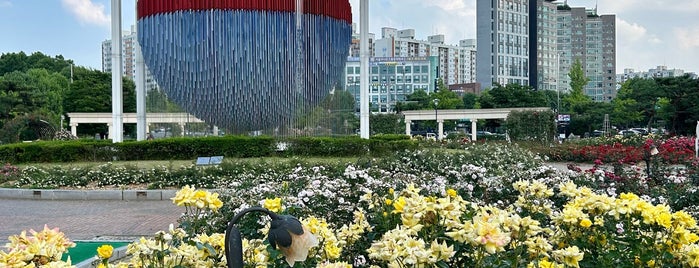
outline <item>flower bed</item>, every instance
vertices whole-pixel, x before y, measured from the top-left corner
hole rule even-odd
[[[602,169],[559,171],[545,165],[540,158],[515,146],[495,146],[486,144],[469,146],[458,152],[410,151],[379,159],[366,158],[351,164],[324,165],[286,164],[277,166],[269,163],[244,165],[233,169],[222,167],[204,169],[219,172],[202,183],[181,189],[174,203],[189,207],[178,226],[132,243],[128,252],[133,257],[127,262],[139,268],[153,262],[169,267],[225,267],[223,248],[223,231],[234,214],[253,206],[263,206],[270,210],[298,217],[308,230],[318,238],[318,245],[311,248],[307,259],[293,267],[577,267],[699,267],[699,253],[696,220],[696,180],[693,166],[667,168],[668,173],[651,180],[645,173],[628,170],[619,175]],[[273,247],[265,238],[269,228],[269,220],[246,216],[238,224],[243,236],[244,256],[249,267],[288,267],[283,251]],[[217,192],[196,190],[203,184]],[[175,179],[171,186],[187,180]],[[635,193],[625,193],[633,187]]]

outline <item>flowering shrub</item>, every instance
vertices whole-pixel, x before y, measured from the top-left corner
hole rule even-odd
[[[14,178],[19,172],[20,171],[18,167],[11,165],[8,163],[6,164],[0,168],[0,183],[3,183],[7,181],[13,180]]]
[[[636,137],[631,139],[627,138],[606,138],[602,140],[596,139],[591,140],[599,142],[594,144],[585,143],[578,147],[571,148],[569,158],[564,160],[572,160],[580,162],[591,162],[597,160],[607,163],[634,164],[643,161],[647,153],[651,150],[651,146],[657,146],[658,154],[656,158],[666,164],[687,164],[692,162],[694,157],[694,137],[674,137],[662,139],[649,136],[649,138],[643,139]]]
[[[309,232],[317,237],[318,245],[310,248],[307,260],[295,263],[294,267],[631,267],[699,267],[696,223],[697,201],[694,166],[663,168],[656,178],[659,183],[651,183],[648,175],[636,166],[618,173],[600,168],[560,171],[543,164],[543,159],[516,146],[466,145],[463,150],[450,152],[423,150],[398,152],[393,157],[361,159],[355,163],[343,164],[310,165],[302,162],[275,164],[265,162],[207,168],[212,188],[221,188],[217,194],[195,189],[200,185],[184,186],[172,201],[188,208],[179,225],[150,239],[143,238],[129,246],[130,259],[119,265],[171,267],[225,267],[221,237],[228,220],[238,212],[253,206],[262,206],[273,211],[298,217]],[[265,239],[270,227],[269,220],[246,216],[238,222],[242,235],[246,267],[288,267],[286,258]],[[174,178],[172,170],[162,169],[162,182],[187,180]],[[179,174],[193,174],[195,168]]]
[[[571,181],[563,181],[550,188],[545,180],[519,180],[510,185],[518,192],[516,201],[511,204],[481,205],[465,200],[455,189],[448,189],[441,195],[425,195],[425,191],[410,184],[401,190],[389,189],[382,193],[365,190],[355,208],[352,221],[347,223],[330,222],[321,217],[309,216],[301,220],[305,230],[317,237],[318,244],[311,248],[306,260],[296,263],[294,267],[401,267],[633,267],[641,266],[660,267],[699,267],[699,229],[694,218],[683,211],[672,211],[667,205],[651,203],[634,194],[624,193],[617,197],[596,193],[590,188],[578,186]],[[197,235],[193,238],[183,230],[171,227],[168,232],[159,232],[154,239],[143,239],[130,245],[128,252],[132,256],[131,260],[116,267],[142,267],[159,262],[159,267],[226,267],[221,234]],[[285,267],[286,263],[280,251],[273,249],[263,237],[243,239],[243,255],[247,267]],[[260,201],[267,209],[285,212],[284,197]],[[269,231],[269,221],[261,220],[262,227],[256,231],[263,234]],[[555,196],[563,202],[553,201]],[[185,188],[181,192],[191,192]]]
[[[8,251],[0,251],[0,267],[72,267],[70,259],[66,261],[61,261],[62,255],[70,248],[76,246],[57,228],[50,229],[45,225],[43,230],[39,231],[30,230],[28,236],[26,231],[22,231],[20,235],[14,235],[9,237],[9,242],[5,247]]]

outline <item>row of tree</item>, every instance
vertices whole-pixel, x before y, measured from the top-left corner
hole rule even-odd
[[[21,52],[0,55],[0,143],[5,143],[42,138],[36,131],[22,131],[33,122],[46,122],[44,128],[59,129],[62,116],[69,112],[111,112],[111,75],[104,72],[74,65],[72,60],[66,60],[61,56],[51,57],[38,52],[28,55]],[[135,112],[135,85],[130,79],[124,79],[124,112]],[[79,125],[79,132],[86,133],[107,133],[107,126],[101,125]]]
[[[571,91],[565,93],[548,90],[538,90],[531,87],[516,84],[496,85],[483,91],[480,95],[467,93],[460,97],[440,83],[439,89],[436,93],[429,95],[424,91],[419,90],[408,96],[406,101],[397,104],[396,111],[411,110],[434,109],[433,99],[439,99],[437,109],[517,108],[522,107],[549,107],[560,114],[569,114],[571,118],[569,132],[579,135],[601,129],[605,119],[605,115],[609,115],[610,123],[620,129],[635,127],[654,128],[663,128],[673,134],[682,135],[693,134],[699,117],[699,80],[686,75],[679,77],[646,79],[638,78],[627,80],[618,92],[617,97],[610,102],[596,102],[584,94],[584,87],[590,80],[585,76],[579,59],[573,65],[569,74],[571,81]],[[499,122],[490,121],[486,126],[499,127]],[[453,121],[451,125],[445,122],[446,126],[453,127]],[[431,127],[428,122],[427,127]]]

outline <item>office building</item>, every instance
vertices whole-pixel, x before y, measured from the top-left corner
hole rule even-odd
[[[395,111],[396,102],[405,101],[407,96],[413,93],[417,90],[423,90],[430,94],[435,91],[435,84],[434,82],[437,78],[438,57],[434,56],[428,57],[378,57],[370,58],[370,79],[369,92],[370,108],[373,112],[386,113]],[[345,70],[345,88],[355,97],[356,107],[359,107],[360,99],[360,58],[348,58]]]

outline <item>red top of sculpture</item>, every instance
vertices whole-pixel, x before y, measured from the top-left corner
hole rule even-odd
[[[153,15],[163,13],[169,13],[184,10],[209,10],[213,9],[232,10],[265,10],[289,12],[296,12],[296,5],[294,0],[139,0],[137,3],[137,15],[139,19]],[[303,0],[304,13],[320,15],[324,15],[351,23],[352,20],[351,7],[348,0]]]

